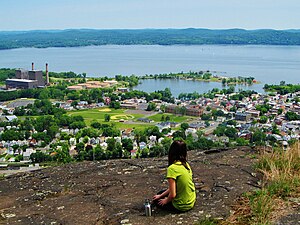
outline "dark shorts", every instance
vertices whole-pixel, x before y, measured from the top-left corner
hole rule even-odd
[[[182,212],[181,211],[177,209],[173,206],[172,202],[170,202],[165,205],[162,205],[164,206],[158,204],[158,200],[154,201],[153,200],[152,204],[161,209],[172,212],[178,213]],[[163,193],[163,192],[167,190],[162,190],[157,193],[158,195]]]

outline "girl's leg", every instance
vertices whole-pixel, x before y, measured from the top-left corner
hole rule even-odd
[[[156,200],[151,203],[161,209],[173,212],[179,213],[180,211],[175,208],[172,203],[173,202],[169,202],[168,204],[162,206],[158,204],[158,200]],[[157,195],[159,195],[166,191],[166,189],[164,190],[162,190],[157,193]]]

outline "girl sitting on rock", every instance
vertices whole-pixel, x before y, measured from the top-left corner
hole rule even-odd
[[[192,178],[192,171],[190,166],[187,161],[187,147],[184,141],[174,141],[171,145],[169,151],[168,157],[168,161],[169,165],[167,169],[168,189],[159,193],[153,197],[153,203],[157,205],[162,208],[173,211],[182,212],[192,209],[195,203],[196,199],[196,193],[194,184]]]

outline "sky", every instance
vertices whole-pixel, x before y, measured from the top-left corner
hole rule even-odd
[[[233,28],[254,29],[300,29],[300,0],[187,0],[0,0],[0,30],[10,31],[11,30],[34,30],[57,29],[83,28],[106,29],[129,29],[152,28],[187,28],[191,27],[196,28],[223,29]]]

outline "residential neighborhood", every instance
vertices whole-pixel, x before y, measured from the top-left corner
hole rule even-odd
[[[157,100],[147,101],[144,97],[122,100],[121,96],[117,101],[122,111],[118,114],[104,114],[110,112],[109,104],[112,100],[106,97],[104,102],[90,104],[86,101],[80,101],[74,104],[74,100],[60,101],[53,101],[52,106],[69,112],[58,118],[51,116],[47,119],[54,120],[42,128],[36,125],[38,118],[33,118],[15,115],[19,107],[26,111],[26,100],[30,106],[34,101],[25,99],[15,100],[14,104],[5,102],[0,104],[0,161],[5,162],[21,161],[26,162],[40,162],[44,160],[35,158],[40,152],[53,158],[59,155],[62,150],[67,152],[68,157],[79,159],[100,159],[156,156],[165,154],[172,139],[181,138],[186,140],[190,149],[199,148],[211,148],[223,146],[227,147],[239,145],[245,145],[282,146],[286,149],[299,138],[300,110],[299,92],[284,95],[276,94],[271,95],[251,93],[241,99],[239,93],[221,94],[214,94],[214,98],[202,96],[196,99],[175,99],[174,103]],[[83,110],[93,110],[97,112],[93,120],[86,123],[87,119],[80,116],[71,116]],[[60,119],[70,120],[72,122],[61,122]],[[140,125],[144,129],[137,129]],[[149,112],[149,104],[152,107]],[[13,135],[18,133],[23,135]]]

